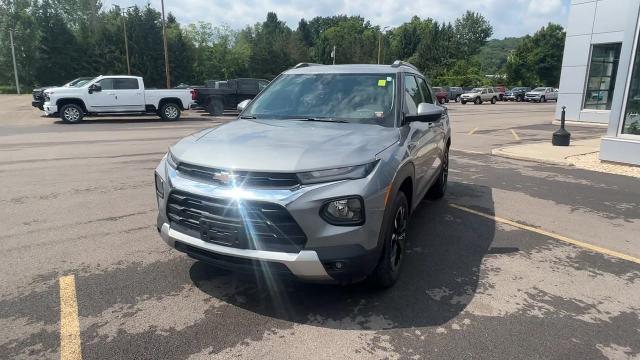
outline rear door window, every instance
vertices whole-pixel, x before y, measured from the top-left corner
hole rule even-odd
[[[138,89],[139,87],[138,81],[137,79],[129,78],[117,78],[119,79],[115,79],[115,89],[120,90],[125,90]]]

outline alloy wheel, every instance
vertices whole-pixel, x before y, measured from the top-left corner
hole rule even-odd
[[[177,117],[178,115],[178,111],[176,107],[174,106],[167,106],[165,109],[165,116],[170,119],[173,119]]]
[[[67,107],[64,111],[64,116],[66,120],[70,122],[74,122],[78,121],[80,117],[80,113],[78,109],[74,107]]]
[[[397,211],[394,220],[391,238],[390,263],[392,272],[394,273],[398,272],[403,258],[403,252],[406,240],[407,216],[407,211],[405,206],[400,206]]]

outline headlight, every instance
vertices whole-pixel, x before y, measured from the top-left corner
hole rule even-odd
[[[155,181],[156,191],[158,195],[160,198],[164,198],[164,182],[160,176],[156,173],[154,173],[155,177]]]
[[[375,161],[367,164],[333,169],[321,170],[299,173],[297,175],[301,184],[311,184],[343,180],[350,180],[363,178],[369,175],[379,161]]]
[[[323,205],[320,211],[320,215],[324,220],[333,225],[342,226],[353,226],[362,225],[364,222],[364,207],[362,198],[357,196],[352,196],[339,199],[330,200]]]
[[[171,151],[169,151],[166,156],[166,161],[169,166],[175,170],[176,169],[177,169],[179,162],[174,156]]]

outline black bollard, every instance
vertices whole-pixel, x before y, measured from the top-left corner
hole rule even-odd
[[[561,126],[558,130],[553,133],[552,142],[552,146],[570,146],[570,140],[571,134],[565,128],[565,111],[566,107],[563,105],[561,116]]]

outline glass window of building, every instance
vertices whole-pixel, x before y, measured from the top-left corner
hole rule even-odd
[[[624,110],[624,115],[621,133],[624,134],[640,135],[640,46],[636,46],[632,69],[631,70],[631,77]]]
[[[621,43],[610,43],[608,44],[601,44],[593,45],[591,54],[591,58],[586,92],[584,102],[584,109],[606,110],[610,110],[612,101],[621,48]]]

